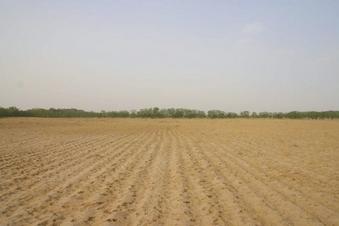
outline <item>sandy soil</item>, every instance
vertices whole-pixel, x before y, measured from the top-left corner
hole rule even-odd
[[[186,120],[94,119],[55,119],[13,118],[0,120],[0,225],[339,225],[339,121],[283,120]]]

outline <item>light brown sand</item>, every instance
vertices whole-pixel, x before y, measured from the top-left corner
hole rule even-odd
[[[0,120],[0,225],[339,225],[339,121],[283,120],[195,120],[85,119],[63,119],[13,118]]]

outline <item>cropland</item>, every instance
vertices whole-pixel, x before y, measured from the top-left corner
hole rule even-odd
[[[339,225],[339,120],[241,119],[128,119],[90,118],[55,119],[46,118],[1,118],[0,123],[0,225],[169,225],[308,225]]]

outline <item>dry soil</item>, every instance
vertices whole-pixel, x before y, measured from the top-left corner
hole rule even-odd
[[[121,119],[65,119],[11,118],[0,120],[0,225],[217,225],[339,225],[339,120],[227,120]]]

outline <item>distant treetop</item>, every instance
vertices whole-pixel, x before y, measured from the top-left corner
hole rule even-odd
[[[339,118],[339,111],[321,111],[323,112],[312,111],[302,112],[294,111],[286,113],[280,112],[252,112],[246,111],[240,112],[240,114],[232,112],[226,112],[219,110],[210,110],[206,112],[201,110],[188,109],[182,108],[165,108],[161,109],[157,107],[128,111],[125,110],[121,111],[102,111],[100,112],[86,111],[73,108],[67,109],[59,109],[51,108],[49,109],[37,108],[26,110],[21,110],[15,107],[10,107],[6,108],[0,107],[0,117],[99,117],[122,118],[195,118],[266,118],[280,118],[301,119],[305,118],[314,119],[332,119]]]

